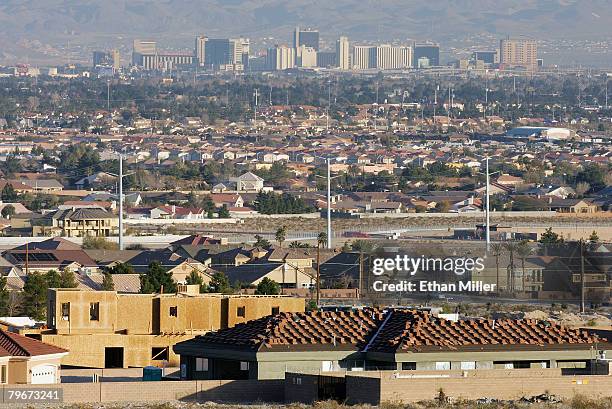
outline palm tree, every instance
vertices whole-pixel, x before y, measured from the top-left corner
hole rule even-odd
[[[509,264],[507,267],[507,277],[508,283],[507,287],[511,293],[515,288],[515,282],[514,284],[515,279],[514,268],[514,254],[517,248],[517,243],[511,241],[505,243],[504,246],[507,251],[509,251],[510,257]]]
[[[280,248],[282,248],[282,243],[286,240],[287,228],[287,227],[283,225],[284,226],[279,227],[276,232],[275,235],[275,239],[279,244]]]
[[[496,266],[496,286],[498,294],[500,292],[499,277],[499,259],[501,255],[503,250],[503,246],[499,243],[493,243],[491,246],[492,251],[495,258]]]
[[[317,307],[319,306],[320,296],[320,251],[321,247],[327,243],[327,234],[324,232],[320,232],[317,237],[317,266],[316,289],[316,303]]]
[[[516,252],[518,256],[521,260],[522,278],[522,290],[524,293],[525,289],[526,274],[525,271],[525,264],[526,258],[532,254],[532,250],[527,242],[528,241],[522,241],[518,243],[516,248]]]

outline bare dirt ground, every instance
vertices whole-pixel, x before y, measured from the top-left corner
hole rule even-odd
[[[608,409],[612,408],[612,397],[593,399],[582,396],[576,396],[572,399],[562,400],[550,395],[541,395],[534,397],[527,397],[514,401],[499,401],[487,399],[468,401],[458,401],[454,402],[450,399],[445,399],[406,404],[387,402],[380,405],[380,409],[432,409],[436,408],[443,409],[524,409]],[[133,402],[118,404],[114,403],[98,404],[78,404],[54,406],[34,406],[30,405],[24,407],[51,407],[65,409],[121,409],[125,408],[136,409],[351,409],[369,409],[373,406],[365,405],[348,406],[332,401],[319,402],[312,405],[293,404],[285,405],[264,404],[242,405],[236,405],[218,404],[210,402],[202,403],[197,403],[173,401],[174,402],[146,403]],[[18,407],[13,404],[12,408]]]

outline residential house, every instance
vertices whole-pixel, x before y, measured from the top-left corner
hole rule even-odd
[[[100,171],[86,177],[82,178],[75,182],[76,189],[87,189],[95,187],[97,188],[101,187],[110,186],[114,186],[117,179],[116,176],[109,173]]]
[[[46,272],[50,270],[63,270],[68,269],[74,272],[87,273],[98,271],[98,264],[78,245],[62,238],[52,238],[44,241],[28,243],[5,251],[2,255],[7,261],[27,274],[33,272]]]
[[[452,321],[437,317],[425,311],[388,308],[384,310],[365,308],[346,311],[319,311],[299,313],[279,313],[215,332],[211,332],[176,344],[173,349],[181,357],[181,378],[186,380],[207,379],[284,379],[289,367],[291,372],[378,371],[383,369],[397,371],[423,370],[434,371],[489,369],[550,368],[585,368],[593,357],[592,348],[607,351],[612,350],[612,344],[605,339],[578,329],[572,329],[553,323],[533,320],[489,319],[475,319]]]
[[[596,213],[598,210],[598,206],[589,200],[585,199],[551,199],[548,205],[551,211],[555,211],[559,213]]]
[[[258,192],[264,189],[264,179],[258,176],[251,172],[247,172],[242,175],[238,177],[229,179],[231,182],[235,183],[236,187],[236,191]]]
[[[118,234],[118,218],[113,214],[105,210],[98,208],[77,208],[73,207],[68,209],[58,210],[48,215],[48,222],[38,226],[33,226],[32,231],[34,236],[42,236],[47,235],[67,237],[106,237]]]
[[[58,347],[15,333],[0,329],[0,384],[30,384],[34,385],[45,384],[57,384],[61,382],[60,369],[62,362],[68,354],[68,350]]]
[[[186,207],[171,205],[164,205],[151,209],[150,214],[150,219],[185,219],[192,220],[199,219],[203,219],[207,216],[202,208],[198,208]]]

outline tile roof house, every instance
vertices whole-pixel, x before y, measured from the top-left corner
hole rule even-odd
[[[0,329],[0,383],[5,384],[51,384],[60,383],[60,366],[62,358],[68,354],[67,350],[30,338]]]
[[[175,345],[174,351],[181,355],[182,379],[283,379],[286,371],[321,371],[388,369],[396,370],[419,369],[429,370],[515,368],[536,366],[543,367],[557,367],[562,361],[587,362],[592,358],[592,348],[610,350],[612,346],[608,341],[581,329],[570,329],[547,321],[470,319],[451,321],[436,317],[425,311],[394,309],[384,310],[366,308],[340,312],[322,311],[299,313],[281,313],[238,325],[234,328],[208,333]]]

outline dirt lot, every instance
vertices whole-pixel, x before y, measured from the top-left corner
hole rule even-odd
[[[581,396],[577,396],[570,400],[562,402],[553,396],[541,396],[539,397],[529,397],[514,401],[492,401],[488,400],[452,402],[446,401],[431,401],[408,404],[402,404],[390,402],[381,404],[380,409],[432,409],[436,408],[445,409],[540,409],[612,409],[612,398],[591,399]],[[82,404],[54,406],[58,408],[67,409],[120,409],[126,408],[141,409],[351,409],[369,409],[372,407],[366,405],[346,406],[333,401],[319,402],[313,405],[302,405],[298,404],[284,405],[264,405],[260,404],[250,405],[226,405],[211,403],[190,403],[175,401],[177,402],[150,403],[98,404],[94,405]],[[9,406],[13,408],[18,406]]]

